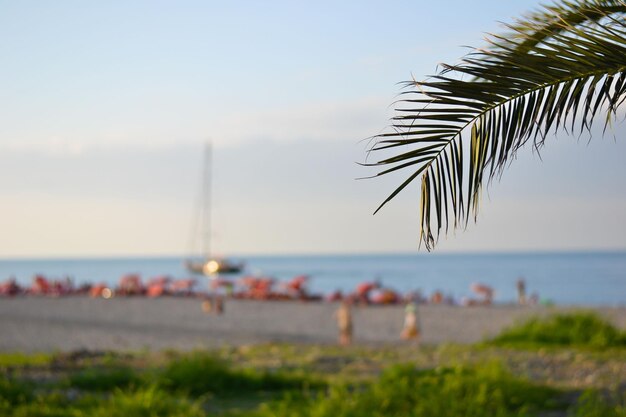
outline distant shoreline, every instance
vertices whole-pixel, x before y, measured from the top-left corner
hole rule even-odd
[[[281,253],[271,254],[265,253],[249,254],[228,253],[229,257],[237,259],[256,258],[307,258],[330,257],[373,257],[414,256],[423,257],[458,256],[508,256],[512,255],[527,256],[535,256],[582,255],[586,254],[593,255],[626,255],[626,248],[619,249],[576,249],[522,250],[500,251],[496,250],[476,251],[445,251],[427,252],[423,251],[373,252],[358,253],[350,252],[325,253],[321,252],[293,253]],[[118,260],[144,260],[165,259],[172,260],[192,258],[202,258],[202,255],[178,254],[112,254],[108,255],[58,255],[46,256],[28,255],[0,256],[0,262],[23,261],[95,261]]]
[[[420,292],[423,297],[429,298],[438,292],[458,303],[477,297],[471,286],[476,283],[491,287],[494,291],[494,302],[503,303],[517,301],[516,281],[521,278],[525,279],[527,296],[536,298],[542,302],[553,302],[560,305],[620,306],[626,304],[626,253],[617,252],[590,253],[532,254],[464,255],[439,253],[432,256],[420,254],[341,255],[274,256],[270,257],[231,257],[234,262],[244,261],[246,267],[243,274],[223,277],[237,284],[244,275],[274,279],[279,292],[281,284],[303,274],[309,276],[306,288],[309,294],[329,295],[339,290],[345,295],[354,292],[361,283],[378,281],[385,288],[403,295]],[[144,284],[153,278],[166,276],[179,280],[192,277],[179,257],[169,258],[104,258],[93,260],[80,259],[24,260],[0,261],[0,282],[13,278],[22,288],[31,287],[35,274],[40,274],[50,281],[71,279],[75,286],[102,284],[111,288],[117,287],[122,276],[137,273]],[[207,290],[210,282],[206,277],[197,276],[197,290]]]

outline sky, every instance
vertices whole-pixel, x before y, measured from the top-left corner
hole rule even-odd
[[[366,138],[386,130],[403,81],[435,74],[439,62],[456,63],[472,46],[481,47],[486,33],[502,31],[501,24],[537,7],[536,1],[409,1],[223,2],[201,1],[61,1],[0,3],[0,213],[0,258],[183,255],[198,250],[196,222],[204,143],[213,142],[212,246],[218,254],[257,254],[417,252],[419,241],[419,189],[412,186],[373,217],[375,209],[399,183],[401,177],[356,180],[374,173],[356,164],[365,160]],[[540,155],[525,149],[485,195],[477,223],[441,238],[435,252],[602,250],[626,250],[626,142],[626,123],[618,123],[611,134],[580,138],[559,134],[549,139]]]

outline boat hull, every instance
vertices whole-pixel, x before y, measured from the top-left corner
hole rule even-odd
[[[204,261],[186,261],[185,264],[187,270],[193,273],[209,276],[224,274],[234,274],[241,273],[244,267],[244,263],[234,263],[223,260],[206,260]]]

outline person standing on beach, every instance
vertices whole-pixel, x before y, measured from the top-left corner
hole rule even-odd
[[[419,344],[420,331],[416,304],[411,302],[406,305],[405,310],[404,326],[400,337],[404,340],[412,340]]]
[[[212,313],[217,315],[221,315],[224,311],[223,298],[219,295],[211,295],[205,297],[202,303],[202,311],[205,313]]]
[[[223,298],[219,295],[215,296],[214,305],[215,314],[219,315],[223,314],[224,310],[224,305]]]
[[[348,302],[344,300],[334,314],[336,319],[339,331],[339,344],[343,346],[349,346],[352,342],[352,338],[353,328],[351,311]]]
[[[525,282],[524,278],[520,277],[517,281],[516,286],[517,286],[518,298],[518,304],[521,305],[525,305],[527,304],[526,295]]]
[[[202,302],[201,307],[203,312],[208,314],[212,312],[213,306],[211,298],[212,297],[206,296]]]

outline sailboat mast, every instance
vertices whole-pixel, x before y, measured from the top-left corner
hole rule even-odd
[[[203,252],[208,259],[210,259],[211,241],[211,167],[212,147],[211,142],[208,142],[205,147],[205,158],[203,170],[203,227]]]

